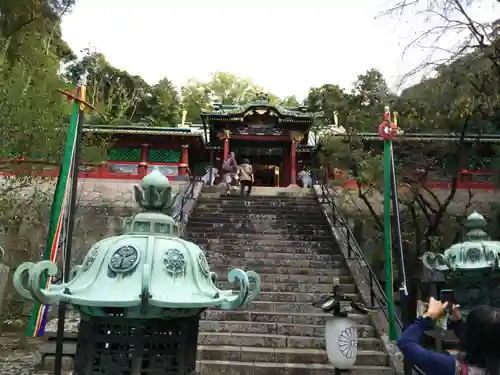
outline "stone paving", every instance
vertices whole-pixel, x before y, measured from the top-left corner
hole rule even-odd
[[[36,349],[41,340],[37,339],[32,339],[28,340],[28,347],[24,350],[21,349],[18,344],[18,334],[6,333],[1,335],[0,336],[0,374],[5,375],[30,375],[47,374],[36,370],[36,366],[40,363],[40,356]]]

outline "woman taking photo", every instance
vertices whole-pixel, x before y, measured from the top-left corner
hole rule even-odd
[[[428,375],[500,375],[500,312],[488,306],[478,306],[471,311],[464,323],[458,305],[453,305],[448,327],[454,330],[460,341],[460,354],[456,357],[427,350],[421,347],[419,343],[426,328],[430,326],[431,322],[440,318],[444,313],[448,305],[431,297],[427,312],[406,329],[397,343],[405,358],[416,365]]]

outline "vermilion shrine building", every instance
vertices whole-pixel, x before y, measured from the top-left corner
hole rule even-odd
[[[208,166],[212,165],[219,169],[230,152],[235,152],[238,162],[242,162],[244,158],[250,159],[255,175],[255,184],[262,186],[292,186],[296,184],[297,175],[301,167],[313,164],[313,156],[317,148],[318,136],[313,127],[324,114],[307,112],[306,107],[284,108],[270,104],[266,95],[259,94],[254,102],[243,106],[227,105],[214,105],[214,111],[203,111],[201,117],[202,124],[168,128],[136,126],[87,125],[83,131],[88,135],[104,135],[111,143],[106,162],[96,165],[81,165],[80,177],[87,178],[139,180],[155,166],[172,181],[185,181],[188,169],[198,175],[204,174]],[[473,176],[492,175],[487,171],[468,171],[461,178],[458,188],[485,189],[497,188],[488,181],[482,180]],[[58,166],[44,164],[41,174],[47,177],[58,177]],[[429,187],[440,188],[449,188],[449,181],[429,181]],[[16,173],[8,166],[0,172],[4,175]],[[38,162],[21,157],[15,160],[21,162]],[[355,181],[345,181],[346,186],[356,187]]]
[[[214,112],[203,112],[201,120],[203,125],[183,128],[153,128],[137,126],[87,126],[84,131],[88,134],[102,134],[113,138],[113,145],[108,154],[107,162],[97,166],[88,166],[81,173],[81,177],[103,178],[140,179],[155,166],[171,180],[185,180],[187,168],[199,174],[203,174],[208,164],[220,169],[223,161],[228,158],[229,152],[235,152],[240,163],[244,158],[249,158],[254,168],[256,185],[275,186],[296,185],[297,165],[310,164],[312,155],[316,147],[309,137],[309,130],[322,113],[309,113],[303,108],[286,109],[269,104],[266,96],[260,95],[255,102],[244,106],[215,106]]]

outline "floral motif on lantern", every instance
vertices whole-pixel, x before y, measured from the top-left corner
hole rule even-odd
[[[85,271],[88,271],[92,265],[99,254],[100,250],[99,246],[94,246],[96,247],[92,248],[84,262],[83,266],[83,270]]]
[[[348,359],[355,359],[357,352],[357,334],[355,328],[350,327],[341,332],[339,339],[339,349],[343,356]]]
[[[184,255],[178,249],[172,248],[166,251],[164,258],[164,262],[167,273],[174,277],[180,276],[184,274],[186,264]]]
[[[209,276],[210,271],[209,268],[208,262],[206,258],[202,252],[201,251],[198,255],[198,263],[202,272],[205,276]]]
[[[133,270],[137,265],[139,261],[139,253],[134,247],[130,246],[123,246],[116,250],[109,261],[109,269],[116,273],[125,273]]]

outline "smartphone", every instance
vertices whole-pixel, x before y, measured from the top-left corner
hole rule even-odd
[[[442,289],[440,293],[440,301],[444,302],[448,302],[448,306],[447,309],[450,314],[454,303],[454,294],[452,289]]]

